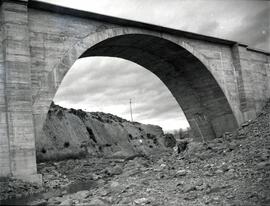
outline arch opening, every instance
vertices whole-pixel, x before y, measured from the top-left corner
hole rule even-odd
[[[76,61],[64,78],[53,100],[55,104],[68,108],[81,109],[88,112],[101,112],[113,114],[130,121],[139,122],[145,124],[151,124],[161,126],[164,132],[174,132],[180,129],[188,129],[189,125],[180,107],[171,93],[161,80],[154,74],[145,68],[133,62],[121,58],[109,57],[101,57],[91,57],[81,58]],[[132,120],[131,118],[130,101],[132,106]]]
[[[104,40],[87,49],[79,58],[94,56],[119,57],[137,63],[156,75],[168,88],[182,109],[190,125],[196,140],[203,141],[221,136],[225,132],[234,130],[237,126],[236,120],[228,102],[221,88],[206,66],[196,57],[184,48],[168,40],[154,36],[142,34],[127,34],[109,38]]]

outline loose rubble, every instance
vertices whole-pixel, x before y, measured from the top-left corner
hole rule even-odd
[[[133,206],[140,205],[172,206],[215,205],[226,205],[230,206],[237,205],[247,206],[260,205],[270,205],[270,102],[256,119],[245,123],[234,133],[226,133],[221,137],[205,143],[200,143],[184,140],[186,145],[182,142],[180,152],[172,149],[162,153],[158,151],[148,156],[136,156],[130,159],[104,158],[97,158],[74,160],[65,160],[55,163],[45,163],[39,164],[38,169],[45,179],[43,189],[47,190],[55,188],[62,188],[62,194],[43,199],[47,205],[98,205],[102,206],[113,205]],[[93,188],[72,192],[66,190],[67,186],[79,182],[94,181]],[[1,199],[6,198],[11,186],[6,185],[9,189],[1,190]],[[22,194],[18,183],[16,190],[17,194]]]

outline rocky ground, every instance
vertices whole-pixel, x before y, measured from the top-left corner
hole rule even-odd
[[[186,149],[179,154],[175,151],[170,150],[163,152],[158,151],[150,156],[136,156],[126,159],[105,159],[95,158],[76,160],[66,160],[55,163],[41,163],[38,167],[39,172],[43,174],[44,180],[43,190],[50,190],[59,188],[61,192],[47,197],[43,197],[39,203],[50,205],[132,205],[166,205],[170,206],[183,205],[241,205],[245,206],[262,205],[270,205],[270,102],[256,119],[245,123],[234,133],[227,133],[222,137],[206,143],[189,142]],[[1,192],[1,198],[6,197],[7,191],[14,192],[11,188],[18,187],[16,180],[0,187],[6,186]],[[68,186],[77,182],[83,182],[90,185],[87,189],[79,187],[78,191],[70,191]]]

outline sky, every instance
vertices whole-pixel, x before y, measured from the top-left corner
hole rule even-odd
[[[144,123],[155,124],[162,126],[165,131],[168,131],[180,128],[186,128],[188,124],[181,109],[165,85],[153,74],[146,69],[134,63],[123,59],[104,57],[91,57],[77,60],[65,77],[55,97],[54,101],[59,104],[66,107],[79,108],[89,111],[101,111],[114,114],[130,120],[129,103],[129,99],[132,98],[132,104],[134,120]],[[247,44],[250,47],[270,51],[270,28],[269,24],[270,20],[270,2],[262,0],[160,0],[80,0],[76,0],[76,5],[73,0],[43,0],[50,3],[87,11],[154,24],[176,29],[232,40]]]
[[[64,79],[54,99],[55,103],[59,104],[65,107],[70,108],[82,109],[86,111],[99,111],[107,113],[111,113],[131,121],[130,110],[130,106],[129,102],[131,97],[131,103],[133,115],[133,120],[148,124],[153,124],[161,126],[166,131],[172,131],[181,127],[185,128],[189,126],[181,109],[176,101],[168,89],[158,77],[144,68],[132,62],[120,58],[102,57],[91,57],[87,58],[83,58],[76,62]]]

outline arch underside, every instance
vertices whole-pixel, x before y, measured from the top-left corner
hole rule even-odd
[[[205,140],[220,136],[225,132],[234,130],[238,125],[229,104],[222,90],[206,66],[187,50],[167,40],[149,35],[135,34],[128,34],[107,39],[91,47],[82,54],[80,58],[92,56],[100,56],[117,57],[132,61],[142,66],[157,75],[169,89],[181,107],[192,129],[195,139],[204,141]]]

